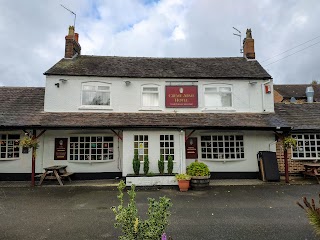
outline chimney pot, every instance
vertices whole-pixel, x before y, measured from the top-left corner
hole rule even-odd
[[[75,31],[74,26],[69,26],[69,30],[68,34],[65,38],[65,58],[71,58],[75,56],[76,54],[80,55],[81,53],[81,47],[78,41],[79,37],[78,33],[75,33]]]
[[[252,33],[251,29],[247,29],[246,33],[246,37],[243,42],[243,51],[244,57],[246,57],[248,59],[255,59],[254,43],[254,39],[252,37]]]

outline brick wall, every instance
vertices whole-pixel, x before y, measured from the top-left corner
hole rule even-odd
[[[291,157],[291,149],[289,149],[288,152],[288,157],[289,171],[289,175],[300,175],[304,168],[303,164],[308,163],[306,162],[311,162],[313,161],[300,160],[302,161],[296,160],[292,160]],[[284,159],[284,155],[283,150],[280,143],[278,141],[276,148],[276,154],[278,163],[279,171],[281,175],[284,175],[285,171]]]

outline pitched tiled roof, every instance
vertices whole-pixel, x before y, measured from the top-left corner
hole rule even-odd
[[[158,127],[165,128],[223,128],[246,129],[272,128],[278,126],[282,121],[274,114],[236,113],[155,113],[104,113],[82,112],[59,113],[43,112],[44,96],[44,88],[22,88],[0,87],[0,128],[4,129],[13,128],[33,127],[40,128],[134,128],[154,128]]]
[[[320,100],[320,85],[302,84],[295,84],[289,85],[291,84],[287,85],[275,85],[273,86],[276,91],[283,97],[289,99],[292,97],[294,97],[297,99],[302,98],[306,99],[306,94],[305,92],[307,87],[312,86],[314,90],[314,98],[318,103]]]
[[[26,126],[24,125],[33,126],[40,125],[40,114],[43,110],[44,100],[44,94],[45,90],[44,88],[26,87],[0,87],[0,127],[5,126]]]
[[[158,58],[136,57],[121,57],[99,56],[89,56],[81,55],[73,59],[62,59],[43,74],[50,75],[87,76],[142,78],[193,78],[236,79],[270,79],[271,77],[256,60],[248,60],[242,57],[222,58]]]
[[[275,111],[279,119],[283,119],[282,120],[285,125],[293,127],[293,130],[320,130],[320,103],[314,103],[296,104],[292,104],[277,103],[275,106]]]

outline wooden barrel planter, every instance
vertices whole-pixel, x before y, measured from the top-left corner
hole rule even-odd
[[[210,176],[192,176],[190,183],[192,189],[195,190],[202,190],[206,189],[209,185],[210,181]]]

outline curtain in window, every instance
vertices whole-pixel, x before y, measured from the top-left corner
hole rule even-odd
[[[143,106],[148,107],[155,107],[159,106],[159,97],[158,93],[144,93],[143,92],[142,97]]]

